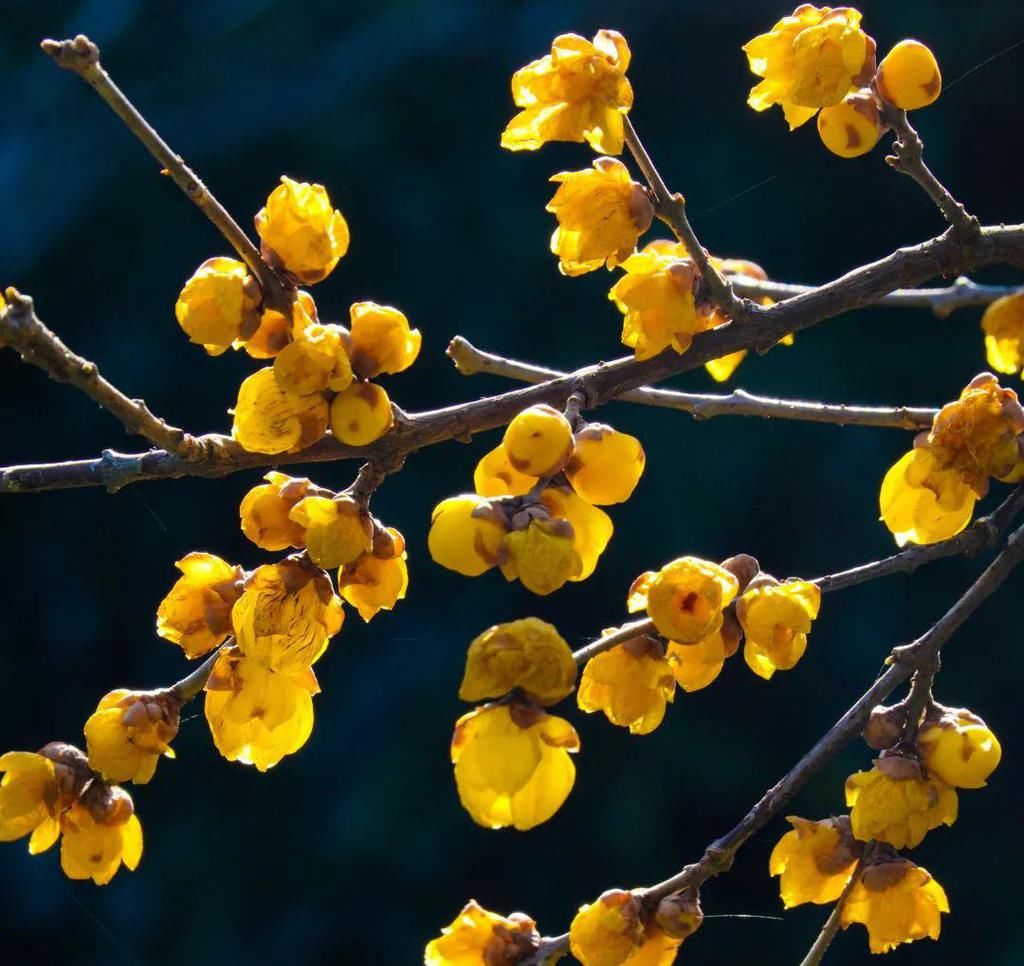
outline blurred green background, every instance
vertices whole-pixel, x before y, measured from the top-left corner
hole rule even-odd
[[[322,318],[342,321],[352,300],[371,299],[400,306],[425,336],[420,361],[386,386],[399,405],[414,411],[508,388],[497,379],[459,377],[443,354],[457,332],[484,348],[567,368],[623,355],[608,273],[563,279],[548,251],[550,174],[591,162],[585,145],[554,145],[528,155],[500,151],[497,137],[512,112],[508,77],[563,32],[619,28],[633,47],[634,121],[671,186],[687,195],[697,231],[715,253],[756,259],[778,280],[820,282],[942,229],[924,194],[882,164],[883,150],[850,162],[826,154],[811,125],[790,136],[778,111],[758,116],[743,105],[751,79],[739,46],[789,10],[780,5],[700,0],[332,3],[84,1],[0,4],[0,280],[35,296],[40,316],[130,394],[144,396],[158,414],[193,431],[226,430],[238,383],[255,365],[241,353],[214,359],[186,341],[172,317],[178,288],[200,261],[227,248],[93,93],[37,52],[41,37],[89,33],[117,82],[246,226],[282,173],[324,183],[352,227],[352,252],[315,292]],[[575,646],[624,618],[624,595],[635,574],[687,552],[715,559],[747,550],[778,576],[814,577],[892,552],[875,503],[882,473],[911,443],[905,432],[732,419],[695,423],[682,415],[614,404],[600,416],[643,438],[649,469],[630,504],[612,509],[617,534],[593,578],[541,599],[493,574],[471,581],[435,567],[425,553],[428,513],[440,498],[470,487],[472,467],[498,434],[417,453],[374,497],[375,512],[408,536],[412,582],[407,601],[366,627],[353,612],[317,669],[323,688],[309,745],[266,775],[220,759],[197,705],[189,709],[175,749],[152,784],[133,791],[147,839],[142,867],[101,889],[63,879],[55,853],[31,859],[20,842],[0,854],[0,959],[5,963],[418,963],[423,945],[473,896],[493,910],[527,910],[549,934],[564,930],[577,906],[608,887],[644,884],[671,874],[729,828],[869,684],[890,647],[923,632],[973,578],[984,561],[955,560],[828,597],[802,663],[766,684],[735,658],[710,689],[678,698],[657,733],[640,739],[566,706],[583,739],[575,790],[556,818],[528,834],[480,830],[458,806],[447,751],[466,645],[488,624],[532,614],[554,621]],[[175,577],[172,561],[199,548],[251,567],[267,559],[239,534],[236,505],[258,472],[215,481],[190,480],[2,498],[0,748],[34,749],[51,739],[80,740],[83,721],[111,687],[168,685],[184,672],[181,652],[153,634],[154,608]],[[1019,915],[1022,579],[1018,575],[951,643],[937,697],[979,711],[1002,738],[1006,759],[987,790],[962,794],[960,820],[912,853],[946,886],[952,907],[939,946],[924,941],[893,954],[906,963],[1022,961],[1024,922]],[[1024,219],[1020,158],[1023,48],[997,55],[1024,38],[1024,9],[1017,2],[869,2],[861,5],[881,51],[911,35],[936,49],[948,87],[937,105],[915,116],[935,170],[984,222]],[[734,381],[749,390],[858,403],[942,404],[985,365],[976,309],[941,321],[922,311],[859,311],[799,335],[796,346],[746,361]],[[704,888],[706,924],[680,957],[691,963],[797,963],[826,915],[814,907],[783,914],[766,859],[785,826],[779,821],[744,848],[733,871]],[[0,352],[2,463],[44,461],[139,448],[105,412]],[[858,743],[801,792],[791,811],[814,819],[842,810],[842,780],[871,760]],[[858,926],[837,940],[829,963],[865,962],[867,938]],[[341,489],[356,469],[349,463],[311,467],[316,482]],[[710,388],[701,370],[676,380],[679,387]]]

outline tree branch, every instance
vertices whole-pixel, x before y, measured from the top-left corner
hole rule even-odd
[[[923,635],[910,644],[892,649],[887,668],[874,683],[779,782],[775,784],[731,830],[708,846],[699,860],[667,879],[639,892],[644,904],[650,906],[667,896],[686,888],[698,888],[707,880],[729,869],[738,851],[754,835],[776,818],[808,781],[862,730],[873,708],[882,702],[920,666],[934,660],[942,647],[977,608],[998,589],[1012,571],[1024,558],[1024,530],[1023,526],[1011,535],[1002,551],[945,615]],[[544,941],[536,954],[525,962],[540,965],[548,958],[568,949],[569,936],[564,934]]]
[[[910,430],[930,427],[937,410],[911,407],[865,407],[773,398],[755,395],[738,388],[727,395],[683,392],[644,387],[620,394],[617,400],[682,411],[700,420],[723,415],[752,416],[848,425],[891,427]],[[462,336],[456,336],[449,345],[447,353],[460,373],[467,375],[486,373],[535,384],[564,376],[565,373],[545,367],[510,359],[478,349]]]
[[[869,305],[898,288],[917,285],[938,275],[950,275],[992,264],[1007,264],[1024,269],[1024,225],[983,227],[976,236],[965,237],[949,232],[860,267],[809,292],[768,307],[750,306],[744,321],[734,321],[695,336],[691,347],[682,356],[671,349],[643,362],[630,357],[582,368],[571,374],[531,387],[404,417],[392,431],[368,447],[347,447],[328,437],[301,453],[270,455],[248,453],[221,435],[199,437],[208,455],[203,459],[187,460],[161,450],[139,455],[108,452],[98,459],[0,468],[0,493],[101,485],[113,490],[137,481],[188,476],[220,477],[248,468],[350,459],[392,459],[449,439],[468,440],[473,434],[505,425],[522,409],[541,402],[562,408],[571,393],[585,385],[588,405],[599,406],[631,390],[695,368],[707,362],[743,348],[766,351],[783,336],[851,310]]]
[[[245,262],[261,284],[266,304],[287,313],[293,299],[294,289],[283,282],[263,259],[258,249],[228,212],[198,177],[158,134],[116,85],[101,64],[98,46],[83,34],[62,42],[50,39],[42,41],[41,49],[61,67],[73,71],[89,84],[140,141],[184,193],[210,220]]]
[[[839,930],[842,910],[845,903],[861,875],[865,862],[862,856],[855,868],[853,873],[823,926],[819,934],[806,955],[801,962],[799,966],[818,966],[823,961],[824,956]]]
[[[118,419],[129,433],[139,435],[172,454],[174,458],[187,461],[203,453],[203,445],[183,430],[170,426],[151,412],[143,400],[129,398],[102,376],[94,363],[72,352],[35,314],[32,299],[9,287],[5,292],[9,306],[0,312],[0,346],[7,345],[16,350],[23,360],[43,370],[55,381],[67,383],[82,391]]]

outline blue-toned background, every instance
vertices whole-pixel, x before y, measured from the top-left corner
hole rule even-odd
[[[778,280],[820,282],[942,229],[925,195],[873,155],[846,162],[824,152],[811,125],[790,136],[778,111],[758,116],[743,105],[751,81],[739,46],[789,10],[764,2],[296,3],[292,2],[0,2],[0,281],[35,295],[39,315],[130,394],[144,396],[159,414],[193,431],[226,430],[238,383],[254,364],[241,353],[214,359],[188,343],[172,318],[177,290],[199,262],[227,248],[100,101],[76,77],[58,70],[36,49],[41,37],[90,33],[117,81],[246,226],[281,173],[325,183],[352,227],[352,252],[315,292],[322,318],[342,319],[355,299],[397,304],[425,335],[417,366],[386,384],[398,404],[413,411],[505,388],[498,380],[457,376],[442,352],[456,332],[489,349],[569,368],[622,355],[607,273],[563,279],[548,251],[550,174],[591,162],[584,145],[555,145],[525,156],[500,151],[497,136],[512,112],[508,77],[566,30],[621,29],[633,47],[634,121],[671,186],[687,195],[697,231],[715,253],[757,259]],[[495,438],[418,453],[375,496],[374,510],[408,536],[412,582],[408,600],[367,627],[353,614],[317,669],[323,688],[309,745],[265,776],[220,759],[196,704],[153,784],[133,791],[147,838],[142,867],[101,889],[62,878],[55,853],[31,859],[20,842],[0,852],[0,961],[7,963],[416,963],[427,940],[472,896],[497,911],[527,910],[549,934],[564,930],[577,906],[608,887],[644,884],[672,873],[733,824],[867,686],[891,646],[921,633],[974,577],[983,561],[954,560],[827,598],[801,665],[766,684],[735,658],[712,688],[678,698],[658,732],[641,739],[566,707],[582,738],[576,789],[554,820],[527,834],[478,829],[458,805],[446,755],[465,647],[488,624],[531,614],[553,620],[574,645],[624,618],[624,595],[635,574],[686,552],[715,559],[748,550],[776,575],[811,577],[891,553],[891,538],[876,520],[878,481],[911,440],[899,431],[688,417],[615,405],[601,415],[644,439],[650,468],[630,504],[612,509],[617,533],[595,576],[543,600],[493,574],[471,581],[433,566],[424,547],[429,510],[442,497],[469,487],[473,464]],[[80,740],[83,721],[109,688],[171,684],[186,668],[179,651],[153,634],[153,614],[183,553],[204,548],[250,567],[266,559],[237,530],[237,503],[259,473],[219,480],[146,483],[114,495],[91,489],[0,498],[0,749],[33,749],[52,739]],[[1006,760],[986,791],[963,793],[958,824],[932,833],[914,856],[946,886],[952,906],[939,946],[924,941],[895,954],[902,963],[1021,962],[1024,932],[1019,912],[1022,580],[1016,577],[949,645],[937,696],[981,712],[1003,740]],[[870,2],[862,6],[881,50],[916,35],[936,49],[948,86],[937,106],[916,115],[934,170],[986,222],[1024,219],[1020,126],[1024,48],[982,63],[1024,38],[1024,9],[1015,2]],[[869,310],[826,323],[738,371],[743,388],[838,402],[941,404],[985,365],[975,309],[941,321],[924,312]],[[42,461],[139,448],[104,411],[0,352],[0,462]],[[711,917],[681,957],[695,963],[797,963],[826,915],[804,907],[776,920]],[[707,914],[782,915],[766,858],[785,826],[778,822],[744,848],[733,872],[703,890]],[[801,794],[792,811],[815,819],[842,809],[842,780],[871,759],[862,745],[851,747]],[[866,938],[859,926],[838,939],[830,963],[865,962]],[[311,468],[316,482],[343,488],[356,467],[342,463]],[[707,390],[702,370],[676,382]]]

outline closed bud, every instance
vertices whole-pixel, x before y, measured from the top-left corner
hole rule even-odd
[[[699,898],[699,892],[691,887],[670,895],[660,901],[655,912],[655,923],[667,936],[684,941],[699,928],[704,920]]]

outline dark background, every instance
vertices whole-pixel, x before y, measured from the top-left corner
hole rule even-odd
[[[397,304],[425,336],[415,369],[386,383],[395,401],[413,411],[507,388],[500,380],[460,378],[442,354],[456,332],[489,349],[568,368],[622,355],[608,273],[563,279],[549,253],[548,176],[591,162],[585,145],[557,145],[519,156],[499,150],[512,70],[545,52],[557,32],[619,28],[633,47],[634,121],[671,186],[686,193],[699,235],[715,253],[757,259],[778,280],[820,282],[942,229],[925,195],[883,165],[882,150],[849,162],[825,153],[811,125],[790,136],[778,111],[759,116],[743,105],[751,79],[739,46],[788,11],[780,4],[699,2],[334,3],[86,1],[0,4],[0,280],[35,296],[40,316],[130,394],[144,396],[159,414],[193,431],[226,430],[238,383],[255,366],[243,353],[212,359],[184,339],[172,316],[177,290],[199,262],[228,249],[95,95],[37,52],[39,38],[89,32],[117,81],[246,226],[281,173],[325,183],[352,227],[352,253],[315,293],[323,318],[340,320],[355,299]],[[958,559],[828,597],[801,665],[766,684],[735,658],[712,688],[679,698],[656,734],[640,739],[566,706],[583,739],[575,790],[555,819],[527,834],[478,829],[458,805],[446,752],[466,645],[486,625],[531,614],[553,620],[575,646],[624,618],[624,595],[635,574],[687,552],[715,559],[748,550],[776,575],[812,577],[891,553],[893,541],[876,517],[880,476],[911,442],[901,431],[720,419],[698,424],[679,414],[614,405],[601,415],[643,438],[650,467],[630,504],[611,510],[618,530],[594,577],[543,599],[493,573],[472,581],[436,567],[425,554],[428,513],[440,498],[470,487],[472,466],[497,434],[416,454],[374,497],[375,511],[409,538],[412,590],[397,610],[365,627],[354,612],[317,669],[323,688],[309,745],[265,776],[217,756],[197,703],[152,785],[132,790],[147,835],[143,865],[101,889],[62,878],[56,852],[30,859],[21,841],[0,855],[0,961],[7,963],[411,963],[471,895],[498,911],[527,910],[547,933],[562,932],[578,905],[609,887],[645,884],[671,874],[735,822],[869,684],[890,647],[922,633],[970,582],[984,562]],[[2,498],[0,749],[33,749],[54,738],[76,741],[98,698],[112,687],[169,685],[186,669],[179,651],[153,634],[154,609],[176,575],[172,561],[197,548],[252,566],[267,559],[239,534],[236,505],[258,472],[212,481],[188,480]],[[1002,740],[1006,759],[987,790],[961,794],[961,818],[912,854],[945,885],[952,905],[939,946],[922,941],[895,954],[903,963],[1020,962],[1024,928],[1019,912],[1022,582],[1018,575],[951,642],[937,696],[983,714]],[[984,222],[1021,221],[1021,47],[983,63],[1024,38],[1024,8],[1011,2],[871,2],[861,5],[881,50],[916,35],[935,48],[948,86],[937,105],[916,115],[932,167]],[[859,311],[799,335],[796,346],[745,362],[736,381],[746,389],[845,402],[942,404],[985,365],[976,309],[942,321],[923,311]],[[0,352],[0,459],[9,464],[139,449],[106,413]],[[804,906],[783,919],[710,918],[680,957],[698,963],[797,963],[827,912]],[[766,876],[769,851],[786,827],[779,821],[745,847],[732,873],[706,885],[704,907],[711,916],[781,916],[776,882]],[[842,809],[842,780],[871,759],[858,743],[803,790],[791,810],[814,819]],[[837,940],[830,963],[865,962],[867,937],[859,926]],[[310,468],[317,483],[343,488],[356,467],[341,463]],[[707,390],[711,379],[698,370],[677,384]]]

